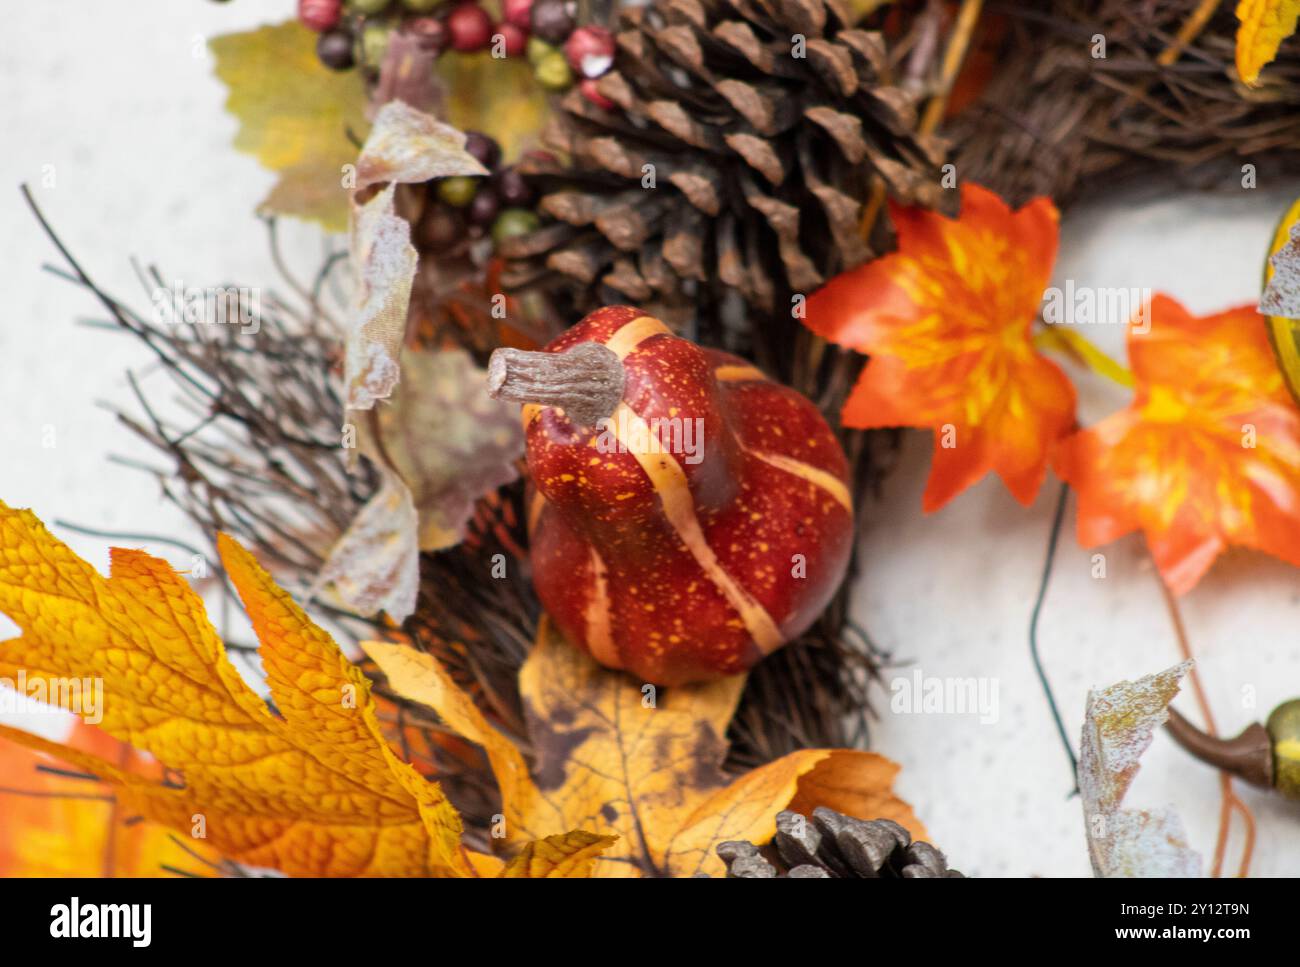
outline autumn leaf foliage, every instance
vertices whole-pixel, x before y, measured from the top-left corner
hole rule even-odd
[[[200,842],[151,822],[139,822],[114,799],[111,789],[58,769],[61,763],[44,754],[14,743],[0,741],[0,855],[0,877],[155,877],[169,874],[195,876],[210,875],[220,859]],[[91,726],[77,720],[65,741],[71,747],[114,763],[122,772],[161,778],[157,762]]]
[[[1191,589],[1228,545],[1252,547],[1300,566],[1300,412],[1289,394],[1269,344],[1265,320],[1252,304],[1198,318],[1174,300],[1161,294],[1152,301],[1150,332],[1130,328],[1127,347],[1137,387],[1133,404],[1063,442],[1055,462],[1057,470],[1079,493],[1078,537],[1088,547],[1106,543],[1134,530],[1142,529],[1164,581],[1177,594]]]
[[[257,634],[272,706],[240,679],[190,585],[165,562],[137,550],[113,549],[107,580],[50,534],[31,513],[0,505],[0,609],[25,629],[23,636],[0,643],[0,677],[24,670],[28,681],[92,677],[103,679],[103,730],[150,754],[184,781],[165,784],[128,772],[107,760],[3,726],[0,736],[66,761],[110,784],[124,809],[191,836],[198,823],[206,843],[226,857],[299,875],[491,876],[503,870],[501,859],[467,850],[461,843],[462,821],[439,787],[397,757],[383,738],[366,678],[236,542],[222,534],[218,544],[226,571],[241,597]]]
[[[1240,79],[1249,86],[1258,86],[1260,74],[1264,67],[1275,58],[1282,43],[1295,32],[1297,20],[1300,15],[1300,0],[1237,0],[1235,13],[1239,23],[1236,39],[1236,66]]]
[[[934,460],[922,503],[926,511],[934,511],[989,472],[996,472],[1021,504],[1031,503],[1044,478],[1052,445],[1069,431],[1074,421],[1075,391],[1064,373],[1036,350],[1031,336],[1057,252],[1058,212],[1047,198],[1037,198],[1015,212],[988,189],[970,183],[963,187],[961,215],[954,220],[926,210],[890,204],[890,214],[898,234],[898,250],[837,277],[807,300],[805,323],[815,334],[871,356],[843,409],[842,423],[857,428],[910,426],[934,430]]]
[[[271,702],[264,701],[240,678],[183,575],[142,551],[114,549],[107,579],[51,535],[31,513],[0,505],[0,609],[24,628],[23,636],[0,643],[0,677],[25,671],[28,681],[92,677],[103,679],[103,730],[157,759],[173,781],[136,773],[82,748],[64,746],[3,726],[0,737],[67,762],[109,784],[124,815],[140,816],[188,836],[201,826],[204,845],[220,856],[297,875],[343,875],[555,877],[720,874],[724,868],[714,849],[726,839],[770,839],[779,810],[824,805],[854,814],[895,819],[920,837],[925,830],[890,788],[897,766],[872,753],[821,749],[796,752],[736,778],[722,773],[726,731],[743,679],[676,688],[649,704],[639,682],[601,667],[571,646],[545,621],[519,680],[537,760],[534,768],[430,656],[402,644],[371,642],[365,646],[400,695],[431,707],[451,730],[482,747],[501,790],[509,861],[464,847],[461,818],[439,786],[399,758],[385,741],[367,679],[236,541],[219,538],[220,557],[257,633]]]
[[[743,676],[656,691],[621,672],[606,669],[570,644],[544,617],[534,648],[520,672],[520,690],[537,761],[531,773],[516,745],[494,728],[431,656],[404,645],[369,641],[364,646],[399,695],[432,708],[451,729],[483,747],[501,791],[507,842],[537,844],[529,850],[535,859],[557,853],[553,840],[559,830],[575,828],[610,837],[610,845],[593,858],[592,876],[609,877],[723,875],[725,867],[715,848],[727,840],[767,841],[775,832],[776,813],[787,808],[811,811],[822,805],[855,815],[893,819],[921,838],[925,830],[907,805],[891,792],[897,765],[869,751],[802,749],[736,777],[724,774],[725,732],[743,687]],[[565,844],[580,856],[581,842]]]
[[[130,810],[188,834],[200,816],[209,842],[227,856],[297,874],[470,874],[474,867],[460,843],[461,820],[440,790],[398,759],[382,739],[366,679],[240,546],[224,535],[220,540],[222,560],[262,643],[261,655],[276,712],[239,677],[187,580],[162,561],[136,550],[113,549],[108,580],[55,539],[32,514],[0,505],[0,609],[24,629],[24,636],[0,643],[0,675],[13,676],[22,668],[28,677],[99,677],[104,683],[103,730],[150,754],[185,778],[181,789],[145,780],[89,755],[62,748],[8,728],[0,734],[60,757],[112,784]]]

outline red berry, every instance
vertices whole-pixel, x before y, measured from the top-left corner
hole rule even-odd
[[[533,0],[504,0],[502,7],[504,22],[514,26],[527,33],[531,28],[530,19]]]
[[[297,0],[298,16],[301,22],[311,30],[320,33],[331,29],[340,21],[342,0]]]
[[[493,25],[490,17],[484,9],[476,4],[467,2],[456,7],[447,15],[446,24],[450,38],[450,44],[453,49],[463,52],[472,52],[485,49],[490,43],[493,30]]]
[[[430,16],[412,18],[405,24],[405,29],[416,38],[421,48],[432,51],[440,51],[445,48],[447,41],[447,29],[440,19]]]
[[[579,77],[592,78],[599,77],[608,71],[612,65],[616,46],[615,38],[610,31],[602,27],[589,25],[577,29],[569,37],[564,46],[564,52],[570,66]]]
[[[598,90],[598,78],[585,78],[579,83],[578,88],[581,94],[591,103],[605,110],[613,110],[618,106]]]
[[[521,56],[525,53],[527,44],[527,35],[524,30],[509,22],[502,22],[495,27],[494,33],[501,36],[504,40],[504,51],[507,57],[516,57]]]

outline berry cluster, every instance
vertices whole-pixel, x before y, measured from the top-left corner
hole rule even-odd
[[[423,46],[439,54],[448,49],[464,53],[487,52],[500,57],[527,57],[537,82],[550,91],[564,91],[576,82],[583,95],[602,108],[614,106],[596,90],[596,80],[612,67],[616,42],[610,31],[597,25],[577,26],[574,0],[501,0],[500,22],[474,0],[298,0],[298,15],[303,24],[320,34],[317,50],[322,63],[334,70],[348,70],[359,63],[374,70],[380,65],[394,29],[415,35]]]
[[[467,132],[465,149],[491,172],[489,178],[458,176],[436,179],[428,183],[429,198],[415,230],[415,240],[422,250],[441,251],[454,247],[467,237],[474,238],[489,233],[496,244],[506,238],[536,230],[539,226],[538,216],[527,207],[532,200],[532,190],[515,166],[501,166],[501,149],[495,140],[481,132]]]

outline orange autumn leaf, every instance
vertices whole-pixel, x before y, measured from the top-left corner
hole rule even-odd
[[[554,840],[568,829],[586,831],[567,847],[580,849],[585,837],[612,837],[592,859],[591,874],[600,877],[723,875],[725,868],[715,849],[724,840],[768,841],[774,833],[776,814],[796,803],[807,812],[822,804],[868,818],[889,818],[905,826],[918,839],[926,834],[909,806],[891,792],[898,766],[881,756],[853,750],[799,750],[737,777],[722,773],[726,733],[743,685],[743,677],[668,689],[649,700],[641,682],[601,666],[567,642],[550,621],[543,618],[533,650],[520,672],[520,686],[536,763],[532,776],[519,749],[489,723],[432,656],[403,645],[367,641],[363,646],[397,694],[435,709],[447,726],[484,748],[502,795],[505,838],[509,844],[534,843],[510,865],[517,870],[548,856],[560,863],[563,853]]]
[[[133,815],[114,798],[111,787],[86,779],[54,773],[62,764],[22,745],[0,743],[0,775],[5,785],[0,791],[0,877],[138,877],[176,875],[215,876],[214,865],[220,859],[200,842]],[[66,742],[71,746],[114,762],[129,771],[157,771],[140,753],[82,722],[75,722]]]
[[[239,677],[188,582],[163,561],[136,550],[113,549],[107,580],[50,534],[33,514],[0,505],[0,607],[26,634],[0,643],[0,676],[14,678],[20,669],[30,681],[93,677],[103,679],[103,730],[153,756],[184,779],[180,786],[133,774],[98,756],[52,743],[16,729],[0,727],[0,736],[61,759],[111,784],[123,807],[188,835],[200,821],[208,844],[227,857],[300,875],[467,875],[498,872],[502,864],[491,857],[471,857],[460,843],[461,819],[439,789],[397,758],[382,738],[365,678],[240,546],[223,535],[219,542],[222,559],[257,632],[275,712]]]
[[[1239,24],[1236,37],[1236,65],[1239,77],[1247,85],[1256,86],[1262,69],[1275,58],[1281,43],[1295,32],[1300,10],[1300,0],[1239,0],[1235,11]]]
[[[1078,537],[1087,548],[1103,544],[1141,528],[1165,583],[1177,594],[1190,590],[1227,546],[1253,547],[1300,566],[1300,412],[1290,397],[1270,347],[1265,321],[1253,304],[1198,318],[1168,296],[1157,296],[1152,303],[1150,332],[1129,329],[1128,350],[1137,389],[1132,405],[1062,442],[1055,460],[1056,471],[1079,492]]]
[[[1048,198],[1038,198],[1015,212],[988,189],[969,184],[963,187],[961,216],[953,220],[926,210],[890,205],[898,236],[898,250],[838,276],[807,300],[806,326],[831,341],[871,356],[842,413],[843,424],[859,428],[910,426],[935,430],[934,458],[923,501],[925,511],[935,510],[989,472],[996,472],[1021,504],[1032,502],[1044,478],[1052,445],[1074,425],[1075,391],[1065,374],[1036,350],[1030,333],[1049,280],[1057,246],[1058,213]]]

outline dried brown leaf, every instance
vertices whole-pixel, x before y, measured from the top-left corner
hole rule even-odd
[[[345,365],[346,407],[350,410],[371,409],[376,401],[390,396],[399,379],[399,355],[405,332],[410,298],[418,256],[410,241],[410,225],[394,211],[395,184],[391,184],[367,202],[353,207],[350,254],[357,280],[345,341]]]
[[[372,616],[383,611],[399,624],[415,611],[419,580],[418,565],[418,518],[410,491],[394,473],[386,472],[379,490],[362,508],[331,550],[313,586],[312,596],[323,590],[325,599],[364,616]]]
[[[377,410],[378,439],[375,454],[401,477],[410,489],[419,518],[419,548],[429,551],[445,548],[461,541],[476,499],[517,478],[516,462],[523,452],[523,435],[515,406],[488,397],[485,373],[463,349],[438,351],[406,351],[401,358],[402,383],[389,404]]]

